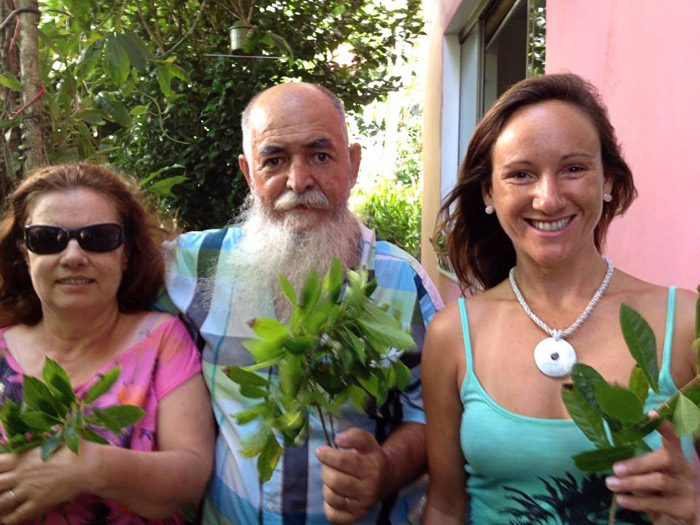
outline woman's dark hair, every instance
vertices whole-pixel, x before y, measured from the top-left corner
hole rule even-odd
[[[516,260],[513,244],[501,227],[495,214],[489,215],[484,212],[482,188],[490,186],[492,172],[491,153],[494,144],[512,115],[523,107],[551,100],[558,100],[575,106],[591,119],[599,135],[604,173],[612,182],[612,202],[604,202],[602,215],[594,233],[596,248],[602,250],[609,225],[614,217],[625,212],[637,194],[630,169],[624,160],[606,109],[595,87],[575,74],[553,74],[528,78],[516,84],[503,94],[478,124],[470,141],[466,155],[459,169],[458,182],[441,207],[436,235],[446,232],[449,256],[463,289],[473,291],[481,287],[488,289],[503,281]]]
[[[128,260],[117,294],[118,305],[121,312],[133,312],[146,309],[154,299],[164,279],[164,263],[159,242],[164,239],[166,232],[159,224],[156,214],[148,211],[137,191],[130,183],[105,167],[81,163],[75,164],[48,166],[35,170],[8,195],[0,221],[0,326],[19,323],[26,324],[36,324],[42,317],[41,303],[32,286],[25,256],[23,229],[36,202],[43,195],[50,192],[61,192],[82,188],[104,195],[113,202],[124,230],[125,250]]]

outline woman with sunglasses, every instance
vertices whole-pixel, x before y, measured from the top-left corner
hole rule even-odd
[[[18,454],[0,454],[0,520],[4,523],[66,523],[109,523],[182,523],[180,508],[199,501],[212,468],[214,426],[206,387],[201,377],[199,355],[183,325],[176,318],[146,310],[162,284],[164,267],[157,240],[162,230],[122,179],[103,167],[81,164],[44,167],[33,173],[10,194],[0,224],[0,327],[0,393],[0,401],[23,402],[23,375],[41,378],[45,357],[53,359],[66,370],[79,399],[105,371],[119,366],[122,373],[110,391],[95,402],[101,408],[121,404],[137,405],[145,411],[144,417],[119,435],[97,429],[110,445],[81,441],[77,456],[63,446],[44,463],[37,448]]]
[[[442,206],[450,258],[463,287],[474,294],[450,305],[434,317],[426,337],[422,366],[422,381],[427,423],[426,437],[430,478],[425,524],[561,523],[568,524],[607,523],[614,493],[618,504],[617,523],[694,524],[698,507],[690,440],[681,442],[667,420],[646,441],[654,451],[618,462],[608,474],[589,474],[577,468],[571,456],[596,448],[586,435],[611,442],[600,421],[600,434],[583,433],[572,420],[562,400],[562,385],[571,381],[572,367],[577,361],[594,367],[608,381],[626,385],[635,363],[625,344],[619,322],[621,303],[627,303],[646,317],[656,335],[659,369],[658,393],[651,389],[628,403],[630,417],[653,410],[696,376],[696,357],[690,346],[694,338],[694,292],[650,284],[614,268],[612,262],[601,254],[609,223],[631,205],[636,193],[630,169],[623,158],[606,111],[593,87],[575,74],[530,77],[504,93],[476,127],[459,174],[459,181]]]

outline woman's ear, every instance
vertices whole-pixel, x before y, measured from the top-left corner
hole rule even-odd
[[[482,183],[481,187],[482,197],[485,206],[490,206],[493,204],[491,194],[491,185],[487,183]]]

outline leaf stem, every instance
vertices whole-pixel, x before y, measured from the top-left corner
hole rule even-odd
[[[680,394],[685,392],[694,386],[700,384],[700,375],[697,375],[696,377],[677,391],[665,401],[654,410],[659,413],[670,405]]]
[[[608,521],[608,525],[613,525],[616,523],[617,501],[616,494],[613,494],[612,500],[610,508]]]
[[[315,403],[319,416],[322,426],[323,431],[327,445],[336,448],[333,440],[332,442],[327,429],[325,419],[323,415],[323,411],[321,407],[318,403]]]

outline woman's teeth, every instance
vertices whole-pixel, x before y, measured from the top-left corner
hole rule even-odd
[[[564,229],[568,225],[572,219],[572,217],[568,217],[557,221],[551,222],[537,221],[535,220],[531,221],[532,225],[537,229],[545,231],[556,231]]]

